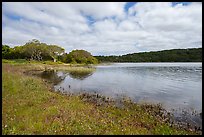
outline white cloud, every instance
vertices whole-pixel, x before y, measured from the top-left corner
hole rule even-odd
[[[124,7],[125,3],[123,2],[116,3],[114,2],[85,2],[87,3],[81,2],[77,2],[79,3],[69,3],[69,5],[73,8],[77,10],[82,11],[87,15],[93,16],[94,18],[99,19],[106,17],[115,16],[123,16],[124,14]]]
[[[177,5],[173,7],[168,3],[163,2],[161,3],[138,3],[128,9],[127,14],[124,9],[125,3],[108,2],[100,3],[53,3],[5,3],[4,1],[2,9],[2,22],[3,20],[2,36],[3,44],[7,44],[12,46],[17,45],[22,45],[34,38],[38,39],[43,42],[51,44],[57,44],[65,48],[67,52],[69,52],[74,49],[86,49],[94,55],[102,54],[106,55],[110,55],[124,54],[143,51],[159,50],[177,48],[201,47],[202,39],[202,3],[193,3],[187,6]],[[94,23],[90,24],[85,15],[94,18]],[[14,16],[18,18],[14,20]]]
[[[117,27],[116,21],[115,23],[114,20],[110,19],[104,19],[106,20],[96,22],[95,24],[94,22],[94,30],[99,32],[108,31],[115,31]]]
[[[134,22],[133,22],[129,20],[123,20],[118,27],[119,30],[124,31],[130,31],[139,30],[140,28],[140,26]]]

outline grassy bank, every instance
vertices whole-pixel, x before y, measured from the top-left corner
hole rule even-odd
[[[8,60],[4,59],[3,58],[2,63],[7,64],[11,64],[9,65],[15,66],[15,68],[22,72],[22,71],[29,70],[37,70],[41,71],[50,70],[61,70],[73,73],[75,72],[80,73],[89,73],[95,71],[95,70],[94,66],[81,64],[66,64],[61,62],[43,61],[28,61],[24,59]]]
[[[5,134],[197,134],[197,133],[177,128],[172,126],[159,115],[155,115],[154,112],[159,112],[160,107],[154,106],[148,107],[148,105],[142,105],[134,104],[128,101],[124,103],[124,107],[120,108],[115,106],[114,103],[108,103],[105,105],[97,105],[95,102],[87,101],[84,96],[78,95],[67,96],[51,91],[51,86],[40,78],[23,74],[24,70],[44,69],[46,64],[30,64],[12,63],[3,63],[2,69],[2,90],[2,133]],[[50,68],[60,67],[60,64],[53,64]],[[68,70],[71,70],[70,66],[66,66]]]

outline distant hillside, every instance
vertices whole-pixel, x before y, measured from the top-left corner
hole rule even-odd
[[[202,62],[202,48],[191,48],[187,49],[177,49],[158,51],[146,52],[136,53],[119,56],[94,56],[101,62]]]

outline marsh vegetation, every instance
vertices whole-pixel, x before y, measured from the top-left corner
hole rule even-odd
[[[31,71],[39,72],[39,74],[56,71],[55,69],[67,71],[71,73],[82,72],[93,72],[95,69],[91,67],[73,66],[61,64],[35,63],[12,61],[4,60],[2,68],[3,72],[2,79],[3,83],[2,88],[2,126],[3,134],[201,134],[201,130],[196,130],[192,127],[184,128],[170,122],[171,115],[164,110],[161,105],[145,104],[138,104],[131,101],[130,99],[126,98],[118,102],[110,97],[97,94],[87,94],[83,93],[79,94],[63,94],[59,92],[55,92],[52,87],[53,85],[42,78],[36,75]]]

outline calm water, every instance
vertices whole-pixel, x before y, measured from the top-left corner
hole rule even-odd
[[[80,93],[84,92],[89,93],[96,93],[114,98],[119,101],[123,96],[130,97],[134,102],[141,103],[145,102],[152,103],[159,103],[168,111],[172,112],[175,121],[181,123],[185,125],[189,123],[193,126],[199,127],[202,131],[202,63],[115,63],[110,65],[100,65],[96,67],[96,71],[89,73],[85,73],[79,74],[53,70],[54,71],[43,71],[26,72],[29,74],[36,75],[41,77],[54,84],[54,88],[56,92],[71,93]]]
[[[60,90],[64,92],[86,92],[97,93],[115,98],[122,96],[128,96],[133,100],[137,102],[143,102],[141,101],[160,103],[168,109],[177,109],[182,108],[193,109],[198,111],[202,111],[202,63],[113,63],[115,64],[97,66],[96,72],[82,76],[76,76],[62,72],[58,72],[57,75],[64,77],[62,81],[55,86],[55,90]]]

